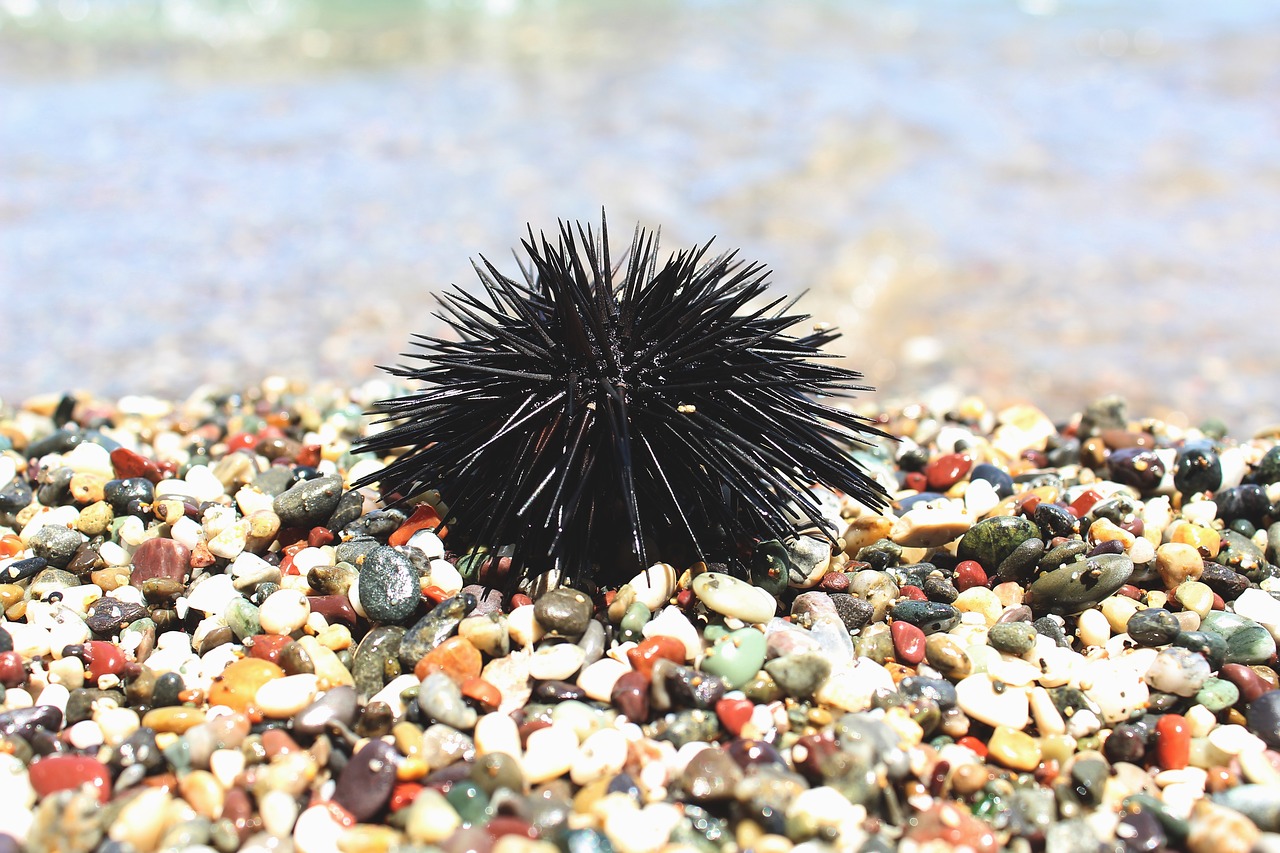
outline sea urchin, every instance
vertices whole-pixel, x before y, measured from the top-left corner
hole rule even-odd
[[[798,338],[784,333],[806,316],[786,314],[795,300],[748,308],[765,291],[768,272],[761,264],[740,262],[733,253],[711,256],[710,244],[673,254],[659,266],[657,235],[637,227],[624,266],[611,264],[605,223],[597,236],[589,226],[561,223],[558,240],[526,238],[523,282],[505,276],[484,258],[475,267],[485,291],[479,297],[457,287],[439,297],[442,319],[457,333],[458,341],[415,335],[417,365],[386,368],[393,375],[426,383],[423,390],[376,404],[391,426],[365,440],[361,449],[400,456],[358,486],[378,481],[383,494],[401,501],[437,488],[449,506],[450,523],[476,545],[512,549],[512,578],[557,571],[561,581],[618,582],[653,558],[728,560],[753,537],[782,538],[795,534],[797,521],[832,533],[811,487],[815,482],[834,487],[871,506],[883,506],[885,493],[838,442],[859,442],[876,431],[863,418],[819,401],[862,389],[860,373],[816,361],[836,333],[823,327]]]

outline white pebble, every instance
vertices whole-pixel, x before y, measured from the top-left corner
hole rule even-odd
[[[208,616],[219,617],[224,613],[231,602],[241,597],[240,591],[236,590],[231,576],[224,574],[208,575],[191,588],[186,598],[186,603],[189,608],[203,612]]]
[[[474,728],[474,739],[477,755],[503,753],[519,759],[523,754],[518,728],[515,722],[508,714],[494,712],[481,716]]]
[[[85,584],[62,588],[60,591],[62,595],[61,604],[83,617],[87,614],[89,606],[101,598],[103,594],[102,588],[95,584]]]
[[[1208,741],[1217,749],[1230,756],[1240,755],[1247,751],[1255,751],[1259,753],[1266,749],[1266,743],[1243,726],[1234,724],[1219,726],[1208,734]]]
[[[140,727],[140,717],[134,710],[110,705],[104,705],[94,712],[93,719],[98,725],[103,737],[104,744],[114,747],[119,745]]]
[[[566,680],[573,676],[582,666],[585,660],[586,650],[574,643],[559,643],[553,645],[540,647],[532,655],[529,662],[529,672],[531,677],[540,680]]]
[[[707,608],[723,615],[740,619],[744,622],[756,624],[769,621],[775,614],[777,607],[777,600],[766,591],[738,578],[719,572],[705,572],[693,579],[692,590]]]
[[[932,548],[941,546],[963,535],[972,525],[973,519],[959,503],[947,500],[916,506],[897,519],[890,529],[889,538],[895,543],[904,547]]]
[[[1084,645],[1095,647],[1103,647],[1111,637],[1111,630],[1109,622],[1100,610],[1096,608],[1091,608],[1081,612],[1077,618],[1077,636]]]
[[[27,660],[40,656],[48,656],[50,652],[50,633],[48,629],[37,625],[26,623],[6,623],[4,626],[12,638],[13,650]]]
[[[244,485],[236,492],[234,499],[243,516],[247,517],[257,512],[273,510],[273,497],[250,485]]]
[[[299,574],[305,578],[312,568],[336,565],[335,550],[330,545],[321,547],[308,547],[301,550],[294,556],[293,565]]]
[[[1255,620],[1267,628],[1274,638],[1280,641],[1280,601],[1264,590],[1250,587],[1240,594],[1234,602],[1233,607],[1236,614]]]
[[[577,735],[570,726],[553,723],[551,726],[531,732],[527,738],[524,758],[522,764],[526,781],[530,784],[535,785],[560,777],[569,771],[579,747]]]
[[[430,559],[438,559],[443,557],[445,553],[443,542],[437,534],[429,530],[421,529],[412,534],[406,544],[421,551]]]
[[[209,768],[223,788],[230,789],[235,783],[236,779],[246,766],[246,758],[242,750],[223,748],[214,750],[209,759]]]
[[[1248,467],[1244,448],[1237,446],[1225,449],[1219,456],[1222,472],[1222,480],[1219,486],[1219,491],[1239,486]]]
[[[300,814],[296,798],[284,790],[275,789],[267,791],[258,798],[259,812],[265,829],[267,833],[278,838],[286,837],[292,832]]]
[[[72,745],[77,749],[89,750],[103,744],[104,740],[103,734],[97,722],[90,720],[83,720],[69,727],[67,734]]]
[[[641,809],[618,809],[608,812],[604,824],[604,830],[617,853],[656,853],[666,845],[672,832],[684,817],[679,807],[669,803],[652,803]]]
[[[117,543],[110,541],[105,541],[99,548],[99,555],[107,567],[116,567],[129,565],[130,559],[128,552]]]
[[[1088,677],[1092,685],[1084,690],[1086,696],[1098,705],[1104,722],[1114,724],[1127,720],[1135,713],[1145,708],[1149,697],[1149,687],[1134,670],[1118,661],[1101,660],[1090,665]]]
[[[1197,500],[1183,504],[1180,511],[1183,519],[1200,526],[1210,527],[1217,514],[1218,507],[1215,501],[1209,500]]]
[[[340,853],[336,842],[346,829],[326,804],[320,804],[308,808],[299,815],[294,823],[292,836],[294,849],[297,853]]]
[[[36,705],[55,707],[64,713],[70,696],[69,690],[61,684],[48,683],[40,692],[36,699]]]
[[[702,634],[676,606],[667,606],[660,611],[656,617],[643,626],[642,633],[645,638],[660,636],[670,636],[682,642],[686,650],[686,660],[695,660],[702,652]]]
[[[974,519],[981,518],[997,506],[1000,500],[994,486],[987,480],[971,480],[966,488],[964,496],[965,509],[969,516]]]
[[[610,703],[613,688],[619,678],[632,669],[629,665],[607,657],[596,661],[582,671],[578,676],[577,684],[591,699],[606,703]]]
[[[270,680],[261,685],[255,694],[255,702],[267,717],[278,719],[290,717],[309,705],[318,693],[318,677],[313,673],[300,673]]]
[[[307,596],[300,591],[292,589],[280,589],[268,596],[259,609],[259,622],[264,633],[286,635],[301,628],[305,623],[311,611]]]
[[[625,764],[628,752],[628,743],[624,735],[616,729],[608,728],[598,730],[585,739],[574,758],[570,770],[570,778],[576,785],[584,785],[601,778],[611,777],[620,772]]]
[[[437,586],[447,594],[454,595],[461,591],[466,582],[454,565],[443,559],[435,559],[430,562],[426,582],[427,586]]]
[[[635,600],[645,605],[652,613],[667,604],[675,593],[678,579],[676,571],[671,565],[664,563],[656,563],[630,580],[627,584],[635,594]]]
[[[200,543],[203,532],[202,526],[192,519],[184,515],[170,526],[170,537],[189,549],[193,549]]]
[[[521,648],[528,648],[541,639],[546,630],[540,625],[534,617],[534,605],[528,604],[514,608],[508,616],[508,629],[510,638],[515,645]]]
[[[1024,688],[1012,687],[996,681],[986,673],[978,673],[965,678],[956,685],[957,704],[969,716],[994,727],[1003,725],[1019,730],[1025,728],[1030,719],[1028,694]]]
[[[208,540],[207,547],[214,556],[225,559],[233,559],[243,551],[247,542],[250,526],[247,520],[242,519],[230,525],[215,536]]]
[[[79,509],[74,504],[55,508],[49,508],[41,507],[23,527],[18,536],[24,543],[28,542],[35,533],[46,525],[74,528],[79,516]],[[131,516],[133,518],[141,525],[141,520]]]
[[[1058,710],[1047,690],[1041,686],[1035,686],[1029,692],[1029,703],[1032,716],[1041,735],[1060,735],[1066,733],[1066,726],[1061,714]]]

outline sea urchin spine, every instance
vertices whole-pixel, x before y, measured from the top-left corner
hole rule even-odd
[[[795,518],[834,534],[822,519],[813,483],[834,487],[875,508],[885,505],[885,494],[843,447],[878,433],[863,418],[820,401],[863,389],[860,373],[818,361],[837,332],[823,327],[798,338],[784,332],[808,317],[786,313],[794,302],[778,299],[760,308],[747,307],[767,290],[764,266],[710,253],[710,244],[673,254],[659,266],[657,235],[637,228],[624,265],[611,264],[605,223],[597,236],[589,226],[561,223],[557,242],[530,234],[523,244],[529,260],[521,282],[505,276],[484,258],[475,266],[484,290],[477,296],[457,287],[437,298],[443,309],[437,316],[457,332],[458,341],[415,335],[414,365],[385,369],[397,376],[426,383],[422,390],[376,404],[391,426],[367,439],[359,449],[400,456],[358,486],[379,482],[383,494],[404,500],[436,488],[450,507],[451,524],[476,545],[513,548],[513,578],[556,570],[562,581],[617,582],[652,558],[733,560],[740,546],[754,537],[782,538],[795,534]]]

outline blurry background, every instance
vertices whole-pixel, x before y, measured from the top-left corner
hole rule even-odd
[[[606,0],[0,0],[0,303],[4,304],[0,397],[69,390],[184,395],[205,381],[241,388],[269,374],[360,383],[397,358],[411,331],[435,331],[430,293],[452,282],[471,285],[470,259],[481,252],[515,273],[509,253],[526,228],[554,228],[557,217],[593,219],[605,205],[620,248],[636,222],[661,227],[669,249],[707,240],[768,263],[780,290],[810,292],[800,307],[845,329],[841,344],[887,402],[933,393],[981,393],[994,404],[1029,399],[1059,418],[1106,391],[1125,394],[1134,413],[1224,419],[1237,431],[1279,421],[1280,240],[1280,5],[1252,0],[981,0],[806,2]]]

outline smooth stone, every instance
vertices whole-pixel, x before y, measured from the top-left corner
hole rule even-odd
[[[692,586],[693,592],[709,609],[726,616],[737,618],[744,622],[756,624],[766,622],[773,617],[777,609],[777,600],[765,591],[724,573],[704,572],[693,579]]]
[[[461,620],[458,626],[458,635],[466,640],[479,651],[493,658],[504,658],[510,651],[510,638],[505,617],[500,614],[485,614],[483,615],[472,615]]]
[[[832,666],[829,660],[822,655],[814,652],[800,652],[773,659],[764,664],[764,668],[778,685],[790,696],[802,700],[810,698],[824,684],[831,674]]]
[[[1195,695],[1195,701],[1212,712],[1217,713],[1235,705],[1240,697],[1240,692],[1236,685],[1227,680],[1215,677],[1209,677]]]
[[[766,642],[764,634],[755,628],[744,628],[729,633],[719,639],[705,654],[699,666],[703,671],[720,677],[730,690],[738,689],[748,683],[764,665],[766,654]]]
[[[964,649],[953,637],[947,634],[933,634],[927,638],[925,646],[925,658],[929,665],[938,670],[944,677],[953,681],[959,681],[971,674],[973,670],[973,663]]]
[[[992,625],[988,630],[988,640],[991,646],[1002,652],[1021,657],[1029,652],[1035,647],[1037,634],[1033,626],[1025,622],[1009,622]]]
[[[299,713],[311,703],[318,691],[318,680],[315,674],[302,673],[287,676],[267,682],[260,687],[255,695],[255,703],[265,716],[275,719],[283,719]]]
[[[1004,726],[996,726],[987,744],[988,755],[1002,765],[1011,769],[1027,772],[1034,771],[1041,761],[1041,746],[1035,738],[1021,731]]]
[[[383,741],[375,739],[368,742],[353,755],[339,776],[333,794],[333,800],[347,810],[358,821],[367,822],[376,816],[389,802],[396,779],[396,769],[400,760],[393,746]]]
[[[714,803],[733,799],[735,789],[743,777],[743,771],[736,761],[723,750],[716,746],[700,750],[686,765],[680,779],[680,786],[692,801],[702,804]]]
[[[349,727],[354,724],[358,710],[358,698],[355,688],[349,685],[340,685],[327,690],[302,709],[295,713],[292,720],[292,730],[298,734],[312,736],[322,734],[330,723],[336,722]]]
[[[468,730],[474,726],[478,717],[477,711],[466,703],[458,685],[447,675],[442,672],[433,672],[424,678],[419,689],[417,703],[422,712],[433,721],[441,723],[460,730]]]
[[[550,727],[539,729],[530,733],[527,739],[524,757],[521,764],[526,782],[534,786],[555,779],[568,773],[579,748],[578,736],[570,726],[553,723]]]
[[[529,672],[532,677],[541,680],[568,680],[581,669],[586,659],[586,652],[578,645],[571,643],[559,643],[551,645],[545,645],[537,649],[529,660]]]
[[[51,754],[32,762],[28,769],[30,784],[37,796],[43,799],[59,791],[80,789],[81,785],[88,785],[101,803],[106,803],[110,798],[112,790],[111,774],[106,765],[91,756],[70,754]]]
[[[926,505],[913,508],[895,521],[889,535],[894,542],[904,547],[917,548],[931,548],[943,545],[961,536],[970,529],[973,519],[969,514],[947,501],[945,505]]]
[[[1264,740],[1271,749],[1280,750],[1280,690],[1271,690],[1262,694],[1250,702],[1246,717],[1249,729]]]
[[[1042,574],[1030,586],[1031,606],[1035,612],[1067,615],[1077,613],[1094,605],[1111,595],[1126,583],[1133,571],[1133,563],[1127,556],[1120,554],[1101,554],[1082,561],[1075,562]]]
[[[890,624],[890,635],[892,639],[895,657],[902,663],[910,665],[919,664],[924,658],[926,650],[926,635],[919,627],[906,621],[895,621]]]
[[[342,476],[334,474],[298,482],[274,498],[272,509],[280,519],[283,528],[308,528],[324,525],[337,507],[343,491]]]
[[[247,657],[233,662],[214,678],[208,692],[209,705],[224,705],[236,711],[244,712],[253,700],[259,688],[264,684],[272,680],[285,677],[284,671],[276,664],[260,659]]]
[[[1173,642],[1181,630],[1181,625],[1175,615],[1164,608],[1150,607],[1138,611],[1131,616],[1125,626],[1126,633],[1139,645],[1147,647],[1163,646]]]
[[[1222,466],[1218,455],[1209,448],[1195,445],[1188,445],[1179,451],[1175,465],[1173,482],[1176,489],[1185,495],[1190,496],[1200,492],[1215,492],[1222,484]]]
[[[1029,519],[1015,516],[998,516],[977,522],[961,537],[957,546],[956,555],[959,560],[975,560],[990,574],[1023,542],[1040,536],[1039,527]]]
[[[433,672],[443,672],[459,685],[470,679],[479,677],[483,667],[482,654],[466,638],[455,636],[447,639],[427,653],[414,667],[414,674],[421,679]]]
[[[421,597],[418,572],[412,561],[404,552],[389,546],[374,548],[365,558],[357,579],[360,603],[370,620],[378,624],[405,624],[417,610]]]
[[[948,631],[960,622],[960,613],[953,605],[940,602],[905,600],[893,606],[890,611],[890,615],[893,620],[907,622],[917,627],[927,635]]]
[[[309,598],[302,592],[295,589],[279,589],[269,595],[259,607],[257,615],[262,631],[269,634],[284,635],[290,634],[304,627],[311,612]]]
[[[1144,679],[1151,688],[1157,691],[1185,697],[1193,696],[1199,691],[1211,674],[1209,663],[1202,655],[1185,648],[1174,646],[1161,650],[1145,674]]]
[[[956,684],[957,706],[969,716],[992,726],[1006,726],[1011,729],[1023,730],[1030,720],[1028,695],[1024,688],[1011,687],[993,679],[985,672],[971,675]]]
[[[590,597],[578,590],[562,587],[550,591],[540,596],[534,604],[533,616],[549,635],[561,637],[578,638],[584,633],[591,619],[594,608]]]

